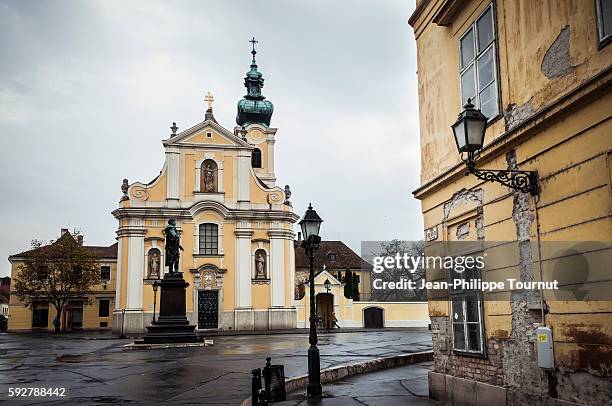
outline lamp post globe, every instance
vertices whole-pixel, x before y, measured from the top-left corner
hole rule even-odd
[[[313,208],[310,202],[308,208],[299,224],[303,235],[305,240],[307,240],[312,236],[318,236],[319,234],[321,224],[323,221],[316,212]]]
[[[479,110],[475,109],[475,106],[471,103],[471,99],[468,99],[463,111],[459,115],[456,121],[452,126],[453,133],[459,154],[467,153],[467,162],[468,166],[473,166],[475,156],[483,147],[487,121],[487,117]]]
[[[326,279],[324,283],[324,286],[327,292],[328,293],[329,293],[331,288],[331,284],[329,280],[330,279]]]

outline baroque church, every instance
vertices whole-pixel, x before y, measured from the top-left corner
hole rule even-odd
[[[154,311],[153,282],[163,277],[165,270],[163,230],[169,219],[175,219],[181,238],[180,269],[189,285],[186,297],[188,319],[200,329],[233,329],[240,330],[296,328],[297,312],[294,305],[295,267],[293,224],[300,218],[292,211],[289,187],[277,187],[274,163],[274,148],[277,129],[270,126],[274,106],[261,94],[264,80],[256,62],[255,42],[253,38],[252,61],[244,83],[248,93],[237,104],[236,126],[231,131],[220,125],[213,115],[211,94],[206,95],[208,106],[203,121],[181,132],[174,122],[169,137],[162,141],[165,152],[165,161],[159,175],[149,183],[123,181],[123,195],[117,209],[112,212],[118,223],[116,298],[112,324],[114,332],[135,333],[145,332]]]
[[[100,258],[100,283],[93,286],[87,296],[71,298],[62,315],[63,330],[112,329],[114,334],[141,334],[150,325],[160,299],[154,290],[154,283],[165,276],[165,227],[170,219],[175,219],[182,246],[179,268],[189,286],[186,292],[186,311],[189,321],[200,330],[265,330],[307,328],[309,324],[310,304],[308,281],[309,262],[300,245],[300,233],[294,234],[293,229],[300,216],[293,213],[289,187],[276,186],[274,151],[277,129],[270,126],[274,107],[262,94],[264,80],[256,62],[255,42],[253,38],[252,61],[244,83],[248,93],[238,102],[236,124],[232,131],[221,126],[214,117],[210,92],[204,99],[209,103],[203,121],[180,133],[174,122],[168,138],[161,141],[165,151],[165,161],[159,175],[147,183],[123,181],[119,207],[111,213],[118,221],[117,242],[108,247],[83,245],[82,234],[77,242]],[[429,323],[426,302],[376,302],[370,289],[370,265],[341,241],[322,241],[315,257],[315,310],[318,328],[330,328],[335,319],[338,327],[426,327]],[[14,331],[44,330],[53,329],[51,305],[45,299],[28,307],[11,294],[9,309],[9,330]],[[9,256],[12,275],[17,275],[28,251]],[[68,229],[62,229],[60,238],[68,238]]]

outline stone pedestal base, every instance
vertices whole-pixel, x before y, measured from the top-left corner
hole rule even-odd
[[[258,309],[252,309],[245,308],[241,309],[235,309],[234,314],[234,330],[266,330],[289,329],[296,328],[297,310],[294,308],[280,308]]]
[[[186,289],[189,285],[183,278],[182,273],[177,273],[173,274],[165,274],[163,279],[160,283],[160,309],[159,316],[155,323],[147,327],[148,332],[141,343],[148,344],[171,343],[184,343],[200,341],[195,331],[195,325],[190,324],[186,316],[186,300],[185,302]]]

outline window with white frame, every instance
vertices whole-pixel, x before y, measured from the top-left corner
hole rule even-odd
[[[110,281],[111,277],[111,267],[107,265],[104,265],[100,267],[100,277],[101,281]]]
[[[597,20],[597,25],[599,41],[601,45],[609,42],[612,37],[612,0],[596,0]]]
[[[205,223],[199,225],[199,253],[205,255],[218,255],[218,225],[213,223]]]
[[[454,352],[465,353],[477,355],[484,355],[484,349],[483,336],[484,338],[483,311],[482,307],[483,303],[482,291],[475,289],[450,288],[451,304],[451,314],[453,337],[453,348]],[[465,269],[461,274],[455,271],[451,271],[451,285],[453,279],[458,278],[466,280],[480,279],[480,271],[474,267],[470,269]]]
[[[460,66],[462,106],[469,100],[490,120],[499,114],[499,88],[497,78],[497,64],[494,11],[492,3],[476,20],[460,39]]]

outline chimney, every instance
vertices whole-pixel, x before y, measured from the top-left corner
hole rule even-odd
[[[84,245],[83,244],[83,237],[82,235],[78,235],[77,237],[77,241],[80,246]]]
[[[61,232],[60,237],[66,235],[64,234],[68,233],[68,229],[66,228],[61,228]]]
[[[302,241],[302,233],[299,231],[298,230],[297,236],[297,240],[298,242]]]

